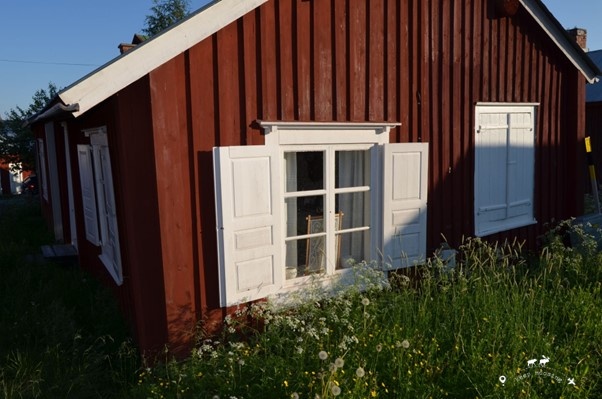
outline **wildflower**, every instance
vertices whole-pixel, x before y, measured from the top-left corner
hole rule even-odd
[[[341,391],[341,388],[339,386],[335,385],[333,385],[331,389],[333,396],[337,396],[340,395]]]
[[[404,340],[401,342],[401,346],[405,349],[409,348],[410,345],[408,340]]]
[[[382,345],[380,344],[379,343],[376,347],[376,351],[379,352],[383,351],[382,350]]]
[[[337,368],[342,368],[344,365],[344,360],[341,358],[337,358],[334,363]]]
[[[295,392],[291,394],[291,399],[299,399],[299,394]]]
[[[356,370],[356,376],[359,378],[361,378],[365,376],[365,371],[362,367],[358,367]]]
[[[328,353],[325,351],[320,351],[318,355],[318,357],[322,360],[326,360],[328,357]]]
[[[362,305],[367,306],[370,304],[370,300],[369,299],[364,297],[363,299],[362,297],[362,302],[361,300]]]

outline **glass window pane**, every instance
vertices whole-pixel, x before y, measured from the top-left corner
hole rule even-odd
[[[285,166],[286,192],[294,192],[314,190],[324,189],[324,153],[319,151],[312,152],[287,152],[284,154]]]
[[[335,157],[335,181],[336,179],[335,188],[345,188],[363,186],[369,186],[370,166],[370,154],[369,150],[355,150],[353,151],[337,151]]]
[[[285,256],[286,262],[286,271],[285,278],[288,280],[298,277],[307,276],[311,274],[325,273],[326,259],[324,250],[325,246],[325,236],[320,236],[306,239],[291,240],[286,242],[286,252]]]
[[[308,217],[320,217],[323,215],[324,203],[324,196],[310,196],[306,197],[295,197],[285,199],[286,218],[287,230],[287,237],[291,237],[295,236],[308,234]],[[324,228],[323,224],[318,225],[311,231],[314,233],[324,232]]]
[[[336,196],[336,206],[337,212],[342,213],[341,218],[341,223],[336,225],[336,230],[348,229],[366,226],[370,224],[370,191],[361,192],[338,194]]]
[[[286,271],[285,278],[288,280],[303,276],[305,271],[306,245],[306,239],[299,240],[286,241],[286,252],[285,256],[286,262]]]
[[[339,269],[351,267],[353,264],[369,259],[369,253],[367,253],[367,248],[369,248],[370,240],[370,230],[358,231],[360,232],[345,233],[337,235],[337,239],[339,240],[340,252],[339,261],[336,266],[337,270]]]

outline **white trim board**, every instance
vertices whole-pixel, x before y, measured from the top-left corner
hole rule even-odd
[[[268,0],[224,0],[216,1],[163,33],[127,52],[122,56],[103,66],[78,82],[67,88],[59,94],[59,98],[66,104],[79,104],[79,110],[72,113],[74,117],[78,117],[98,104],[173,58],[177,56],[267,1]]]

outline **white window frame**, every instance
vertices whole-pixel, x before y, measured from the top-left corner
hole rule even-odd
[[[334,188],[335,151],[371,150],[378,142],[373,143],[339,144],[314,144],[292,145],[282,145],[278,147],[279,159],[282,163],[286,152],[302,152],[309,151],[324,152],[326,158],[324,161],[326,166],[325,175],[327,176],[324,188],[319,190],[325,198],[324,209],[324,215],[333,215],[336,194],[345,190]],[[374,249],[378,248],[378,234],[380,223],[379,217],[380,211],[379,207],[372,206],[370,212],[370,244],[367,252],[368,260],[375,259]],[[370,178],[370,202],[374,204],[380,201],[378,170],[378,157],[374,157],[374,152],[371,157]],[[336,237],[334,216],[325,218],[327,224],[324,232],[326,252],[328,254],[334,254]],[[342,273],[349,273],[349,269],[336,269],[335,263],[331,261],[326,261],[326,271],[322,278],[327,279]],[[284,282],[285,288],[306,285],[314,276],[310,275],[288,280]],[[283,183],[280,187],[279,197],[282,201],[287,198],[292,197],[285,189],[284,178]],[[286,212],[282,211],[280,220],[281,226],[286,226]],[[283,170],[284,166],[281,162],[279,169]],[[285,243],[290,239],[284,238]],[[345,233],[344,229],[338,233]]]
[[[474,215],[475,235],[480,237],[538,223],[534,214],[535,172],[535,152],[537,113],[538,103],[477,103],[475,107],[475,159],[474,192]],[[487,114],[506,115],[506,121],[494,122],[488,121]],[[491,156],[491,143],[499,145],[499,157]],[[512,116],[529,115],[528,122],[518,121]],[[518,157],[512,149],[523,148],[523,155]],[[498,135],[497,141],[487,136],[488,132]],[[513,215],[513,210],[522,207],[522,213]],[[490,148],[487,155],[480,156],[486,148]],[[505,164],[504,169],[499,165],[502,158]],[[493,192],[498,192],[497,197]]]
[[[84,209],[84,221],[87,240],[93,244],[100,247],[101,251],[99,258],[118,286],[123,283],[123,278],[117,218],[115,207],[115,199],[110,157],[107,136],[106,127],[83,130],[84,135],[90,138],[90,145],[78,145],[79,166],[82,191],[82,198]]]
[[[285,220],[284,152],[313,150],[370,149],[371,195],[370,236],[372,260],[382,261],[392,269],[410,266],[423,262],[426,256],[426,206],[428,155],[428,143],[389,143],[390,129],[397,123],[327,123],[263,122],[259,123],[265,132],[265,146],[214,147],[214,161],[220,290],[221,306],[230,306],[276,294],[280,295],[307,286],[308,280],[315,281],[315,277],[300,277],[286,281],[284,260],[286,233]],[[394,184],[383,184],[383,179],[399,177],[415,171],[418,175],[411,179],[416,189],[393,188]],[[334,276],[341,276],[350,270],[336,270],[333,263],[325,274],[320,276],[318,282],[328,285]],[[262,179],[248,174],[247,166],[258,165]],[[409,248],[414,251],[410,256],[403,252],[395,256],[388,256],[388,251]],[[262,206],[257,206],[254,201],[237,201],[236,198],[253,198],[261,196]],[[416,160],[420,168],[405,168]],[[390,171],[383,171],[385,163]],[[392,160],[384,162],[388,155]],[[261,190],[253,188],[260,184]],[[331,225],[329,231],[335,235]],[[334,247],[332,239],[328,245]],[[326,197],[336,193],[336,189]],[[385,215],[385,207],[390,213]]]

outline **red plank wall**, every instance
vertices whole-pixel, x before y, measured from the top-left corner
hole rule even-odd
[[[211,148],[215,146],[263,144],[263,137],[255,121],[389,121],[403,124],[391,132],[392,142],[430,142],[428,248],[435,249],[444,237],[454,245],[473,232],[473,166],[474,107],[477,102],[539,102],[536,144],[536,217],[540,224],[493,237],[517,236],[533,245],[545,222],[578,214],[582,202],[569,194],[583,192],[581,148],[584,128],[584,107],[580,105],[586,82],[523,9],[514,17],[497,17],[489,1],[407,0],[272,0],[152,72],[149,77],[161,237],[161,254],[166,270],[164,277],[168,320],[178,324],[178,334],[186,336],[197,320],[220,312],[217,300],[217,269]],[[172,334],[170,340],[174,343],[181,338]]]

